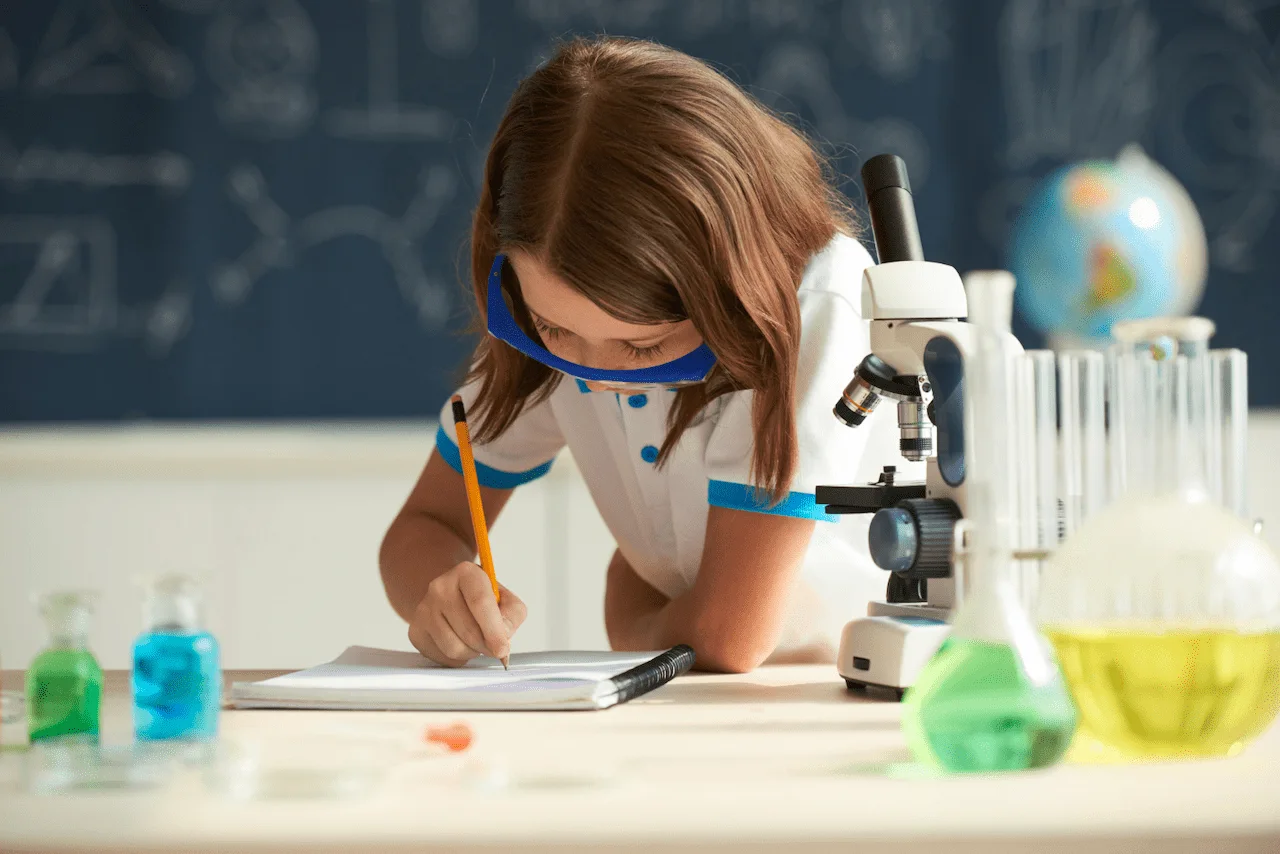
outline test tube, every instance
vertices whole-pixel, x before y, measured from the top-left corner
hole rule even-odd
[[[1126,490],[1131,493],[1150,493],[1156,489],[1156,467],[1157,449],[1160,439],[1156,427],[1158,412],[1157,364],[1151,351],[1127,352],[1123,358],[1123,384],[1120,391],[1125,400]]]
[[[1046,554],[1056,548],[1059,540],[1056,484],[1057,446],[1057,378],[1056,359],[1053,351],[1026,351],[1019,357],[1014,375],[1014,405],[1017,412],[1012,452],[1016,454],[1020,546],[1026,550]],[[1033,609],[1037,603],[1039,582],[1044,560],[1040,558],[1029,558],[1019,562],[1018,571],[1020,593],[1026,606]]]
[[[1248,402],[1247,354],[1240,350],[1229,349],[1210,351],[1211,374],[1215,388],[1215,408],[1218,414],[1218,428],[1222,504],[1243,518],[1248,519],[1246,465]]]
[[[1124,417],[1125,489],[1130,492],[1167,491],[1190,488],[1213,493],[1221,454],[1214,448],[1211,392],[1214,385],[1207,344],[1215,329],[1213,322],[1201,317],[1171,317],[1126,321],[1113,325],[1113,334],[1120,343],[1120,395]]]
[[[1105,354],[1106,384],[1105,400],[1106,410],[1106,429],[1108,484],[1108,501],[1116,501],[1126,493],[1127,485],[1126,400],[1120,392],[1123,384],[1123,371],[1127,368],[1121,349],[1113,346]]]
[[[1106,492],[1106,463],[1104,391],[1104,359],[1101,353],[1093,351],[1063,352],[1059,357],[1059,372],[1061,427],[1061,455],[1063,514],[1063,537],[1068,537],[1090,516],[1103,508]]]

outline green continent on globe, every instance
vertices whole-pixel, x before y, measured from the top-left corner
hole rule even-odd
[[[1084,293],[1084,312],[1091,313],[1113,306],[1128,297],[1135,290],[1137,283],[1136,276],[1122,255],[1115,247],[1104,242],[1095,245],[1091,250],[1089,286]]]

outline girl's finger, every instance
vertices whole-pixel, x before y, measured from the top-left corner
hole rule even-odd
[[[527,616],[527,608],[525,604],[518,596],[508,589],[500,585],[501,595],[501,601],[499,605],[499,609],[504,619],[509,624],[512,634],[523,623]]]
[[[485,647],[492,656],[499,658],[505,658],[510,652],[510,635],[487,575],[477,567],[475,572],[467,573],[459,577],[459,589],[483,637]]]
[[[469,647],[466,643],[454,630],[445,617],[442,611],[434,610],[428,622],[427,628],[431,638],[437,648],[448,658],[459,663],[464,663],[475,657],[477,653]]]
[[[410,626],[408,634],[411,644],[426,658],[438,664],[448,667],[457,667],[463,665],[465,661],[450,658],[439,649],[423,625],[415,623]]]
[[[442,616],[450,628],[470,650],[470,657],[489,655],[489,648],[477,622],[463,601],[458,601],[456,606],[447,611],[442,612]]]

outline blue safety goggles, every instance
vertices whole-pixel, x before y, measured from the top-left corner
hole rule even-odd
[[[553,369],[579,380],[604,383],[617,387],[638,388],[675,387],[704,382],[715,362],[715,356],[705,343],[684,356],[662,364],[637,369],[615,370],[593,368],[562,359],[549,352],[522,329],[512,315],[503,296],[502,275],[507,256],[499,254],[494,261],[487,282],[487,328],[489,333],[529,357]]]

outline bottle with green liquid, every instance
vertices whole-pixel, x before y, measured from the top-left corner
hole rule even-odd
[[[46,623],[49,639],[48,647],[36,656],[26,674],[26,689],[29,739],[33,742],[67,736],[84,736],[96,740],[99,732],[100,707],[103,684],[102,670],[88,647],[88,634],[94,596],[78,590],[46,594],[39,601],[39,610]]]
[[[965,277],[974,344],[964,363],[969,427],[965,436],[967,518],[957,523],[955,558],[957,589],[964,592],[948,639],[904,696],[903,731],[917,759],[949,772],[989,772],[1027,770],[1052,765],[1066,752],[1076,728],[1076,710],[1049,643],[1036,631],[1015,584],[1012,542],[1017,525],[1014,478],[1009,462],[1011,368],[1022,349],[1008,332],[1014,282],[1009,273],[994,271]]]

